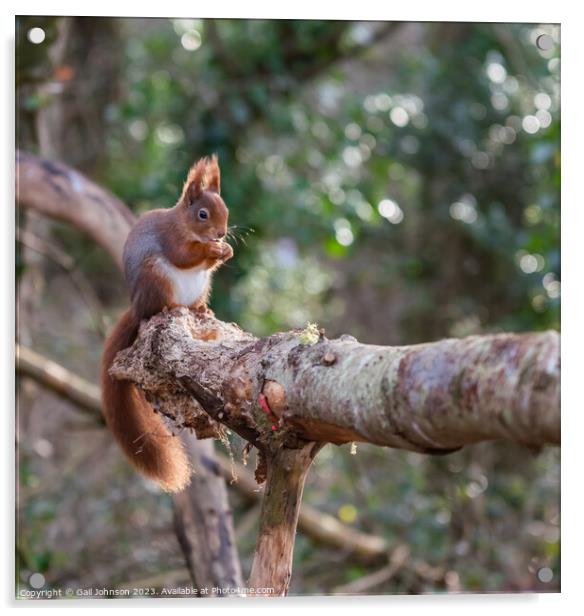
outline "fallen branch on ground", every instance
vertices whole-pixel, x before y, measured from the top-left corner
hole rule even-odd
[[[384,537],[364,533],[341,522],[334,516],[324,513],[306,503],[302,503],[299,514],[298,528],[303,534],[320,543],[338,549],[362,562],[368,562],[382,560],[387,557],[391,546]],[[237,479],[232,485],[243,495],[250,500],[260,500],[263,494],[252,474],[246,467],[239,463],[231,461],[218,453],[217,458],[219,470],[226,480],[230,481],[234,473]]]

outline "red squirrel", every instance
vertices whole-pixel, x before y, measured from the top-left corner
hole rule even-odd
[[[105,420],[126,455],[139,471],[156,482],[166,491],[174,492],[182,490],[190,481],[191,467],[179,438],[173,438],[162,419],[147,402],[143,393],[129,381],[114,380],[108,372],[117,353],[130,346],[136,338],[141,320],[149,318],[166,308],[185,306],[195,310],[205,310],[210,288],[212,272],[233,256],[232,247],[224,241],[227,232],[228,210],[220,194],[220,172],[217,157],[199,159],[190,170],[179,201],[171,209],[157,209],[142,215],[129,234],[124,247],[123,256],[125,276],[130,292],[132,305],[122,316],[105,342],[101,368],[102,404]]]

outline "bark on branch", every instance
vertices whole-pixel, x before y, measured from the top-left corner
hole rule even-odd
[[[555,332],[477,336],[402,347],[386,347],[361,344],[349,337],[331,340],[312,332],[289,332],[258,339],[236,327],[211,317],[197,317],[184,308],[157,315],[144,325],[134,346],[119,354],[112,370],[114,376],[135,381],[157,405],[158,409],[179,425],[196,426],[196,419],[203,410],[266,452],[282,447],[299,448],[307,441],[342,443],[357,441],[426,453],[444,453],[482,440],[503,439],[535,447],[560,443],[559,373],[559,334]]]

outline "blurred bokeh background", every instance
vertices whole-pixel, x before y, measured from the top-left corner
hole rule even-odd
[[[332,337],[348,332],[366,343],[407,344],[489,332],[560,329],[560,27],[543,24],[505,24],[19,17],[16,22],[17,147],[70,164],[116,194],[137,213],[175,204],[189,165],[202,154],[219,153],[223,194],[236,226],[235,258],[216,275],[211,304],[217,314],[259,335],[316,322]],[[405,567],[363,591],[377,594],[458,591],[556,591],[560,589],[559,449],[533,452],[515,445],[484,443],[441,458],[360,445],[355,456],[345,447],[328,446],[319,456],[306,486],[305,501],[351,526],[407,547],[419,568]],[[172,529],[171,500],[131,470],[106,432],[83,419],[75,408],[25,380],[19,382],[18,583],[39,570],[52,585],[116,587],[145,580],[188,581],[188,574]],[[17,269],[20,341],[96,383],[103,336],[128,301],[123,281],[108,255],[75,229],[18,212]],[[332,593],[379,569],[380,563],[362,563],[340,550],[321,545],[300,534],[297,540],[291,594]],[[257,508],[230,492],[243,568],[248,570],[256,534]]]

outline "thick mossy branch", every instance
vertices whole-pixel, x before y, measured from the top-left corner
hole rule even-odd
[[[489,335],[446,340],[414,346],[386,347],[361,344],[352,339],[327,340],[323,335],[313,344],[303,344],[300,332],[289,332],[258,339],[232,325],[210,317],[195,316],[186,309],[176,309],[145,322],[133,347],[119,354],[111,372],[115,377],[133,380],[148,393],[149,398],[160,401],[159,408],[169,417],[175,417],[173,409],[185,407],[184,400],[188,398],[195,414],[203,409],[216,421],[224,424],[260,448],[273,451],[281,446],[298,449],[307,441],[340,443],[358,441],[427,453],[444,453],[481,440],[504,439],[535,447],[560,443],[559,364],[559,334],[555,332]],[[184,426],[184,413],[178,421]]]

